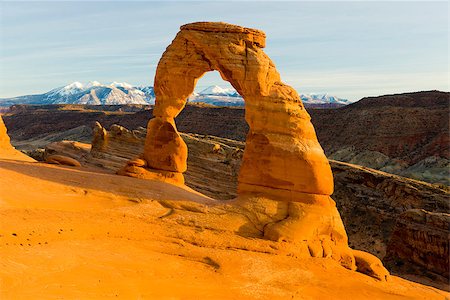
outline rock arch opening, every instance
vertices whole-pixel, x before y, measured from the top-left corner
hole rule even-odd
[[[188,99],[187,106],[175,120],[178,129],[182,138],[187,145],[188,150],[187,169],[183,175],[187,186],[217,200],[230,200],[235,198],[237,194],[238,178],[244,147],[245,136],[248,130],[243,117],[243,99],[228,82],[223,80],[217,71],[211,71],[204,74],[197,82],[194,94]],[[186,127],[184,116],[189,116],[189,122],[190,126]],[[194,118],[191,114],[197,115]]]
[[[188,104],[204,103],[208,105],[232,107],[243,107],[244,103],[243,97],[237,92],[229,82],[222,79],[218,71],[211,71],[205,73],[197,82],[194,92],[188,99]]]

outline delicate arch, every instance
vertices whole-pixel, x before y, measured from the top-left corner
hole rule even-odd
[[[237,232],[248,226],[256,231],[253,237],[262,237],[275,241],[296,242],[295,248],[316,257],[330,257],[352,271],[357,267],[361,271],[381,280],[386,280],[389,274],[378,259],[366,253],[349,249],[345,229],[334,202],[329,195],[333,193],[333,179],[330,166],[318,141],[309,116],[295,90],[282,83],[273,63],[263,51],[266,36],[260,31],[223,23],[201,23],[185,24],[164,53],[159,63],[155,78],[156,103],[153,112],[154,118],[149,121],[143,158],[130,161],[119,173],[140,178],[155,179],[177,184],[185,183],[182,173],[187,169],[187,147],[176,129],[175,118],[183,108],[198,79],[207,71],[218,70],[224,80],[229,81],[245,99],[245,117],[249,127],[242,164],[240,169],[237,200],[220,206],[220,212],[230,212],[230,214],[210,214],[207,219],[212,222],[218,218],[220,225]],[[183,205],[164,203],[175,208]]]
[[[268,194],[275,193],[281,194],[290,200],[295,201],[296,193],[330,195],[333,190],[333,181],[330,167],[317,138],[309,117],[296,91],[292,88],[282,83],[274,64],[262,49],[265,45],[265,34],[261,31],[223,23],[200,22],[184,25],[171,44],[167,48],[159,62],[156,73],[154,86],[156,102],[153,112],[154,118],[149,122],[144,157],[151,169],[167,172],[184,173],[187,167],[187,147],[177,132],[174,119],[184,107],[198,80],[205,72],[216,70],[242,95],[245,101],[246,117],[250,129],[247,138],[241,171],[239,175],[238,193],[255,192]]]

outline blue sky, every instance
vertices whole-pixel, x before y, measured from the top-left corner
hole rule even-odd
[[[449,57],[448,50],[449,28],[449,5],[447,1],[437,2],[404,1],[400,2],[371,2],[367,1],[351,2],[336,1],[330,2],[282,2],[278,1],[252,2],[229,1],[225,2],[194,2],[104,1],[100,2],[84,1],[73,2],[37,1],[0,1],[0,97],[8,97],[45,92],[53,88],[65,85],[74,81],[127,82],[137,85],[152,85],[156,66],[161,55],[178,31],[181,24],[197,21],[222,21],[263,30],[267,35],[266,52],[276,64],[283,81],[297,89],[300,93],[325,92],[355,101],[365,96],[433,89],[449,91]],[[216,73],[208,73],[198,83],[198,89],[213,84],[227,86]]]

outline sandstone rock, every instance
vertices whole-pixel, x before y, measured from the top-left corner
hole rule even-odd
[[[215,153],[217,153],[221,150],[221,146],[219,144],[215,144],[213,147],[212,151]]]
[[[430,211],[443,213],[450,210],[448,189],[443,189],[438,186],[351,164],[330,160],[334,175],[335,183],[335,191],[333,195],[349,235],[350,246],[372,253],[381,259],[386,255],[386,248],[392,235],[397,220],[401,214],[410,209],[423,209]]]
[[[188,146],[190,154],[187,161],[188,169],[184,175],[188,186],[208,196],[222,200],[228,200],[236,197],[237,179],[243,152],[244,144],[241,142],[210,136],[180,133],[181,137]],[[130,131],[123,127],[114,125],[115,130],[106,130],[98,123],[95,130],[90,153],[85,159],[80,159],[83,155],[75,156],[71,154],[69,156],[79,159],[81,163],[90,166],[97,166],[124,175],[135,177],[147,177],[164,179],[166,177],[159,177],[139,168],[145,168],[149,166],[142,156],[144,148],[146,129]],[[183,175],[177,175],[173,174],[170,176],[179,182],[183,182]],[[71,153],[71,149],[66,149],[67,153]],[[221,149],[216,151],[217,146]],[[167,171],[167,175],[172,174]]]
[[[72,141],[63,141],[50,143],[45,147],[45,151],[43,157],[44,162],[48,157],[56,155],[69,157],[81,163],[85,163],[89,158],[91,148],[92,147],[88,144]]]
[[[145,167],[147,166],[147,162],[143,159],[138,158],[134,159],[128,162],[129,165],[132,165],[138,167]]]
[[[186,188],[149,180],[141,180],[86,170],[75,170],[71,168],[57,168],[42,164],[30,164],[0,160],[0,211],[1,223],[0,249],[2,281],[14,284],[0,284],[1,299],[30,299],[60,298],[69,299],[87,295],[95,300],[110,295],[115,298],[134,299],[142,297],[153,299],[299,299],[413,299],[446,299],[448,293],[393,276],[389,281],[381,283],[341,267],[331,258],[321,259],[311,258],[309,252],[316,256],[329,256],[332,249],[326,240],[310,245],[277,242],[262,238],[261,226],[272,219],[282,217],[285,212],[282,202],[261,198],[253,203],[252,213],[245,214],[245,210],[234,205],[222,205]],[[356,253],[357,263],[362,266]],[[368,258],[367,265],[373,266]]]
[[[149,121],[147,131],[147,135],[144,152],[144,159],[147,161],[148,165],[155,169],[181,173],[185,172],[187,168],[187,147],[176,129],[173,121],[166,121],[156,118]]]
[[[45,149],[39,148],[32,150],[22,150],[22,152],[28,156],[29,156],[37,161],[44,161],[45,159]]]
[[[115,172],[125,165],[129,159],[133,159],[142,156],[146,132],[144,128],[131,131],[121,126],[115,124],[111,126],[110,130],[108,131],[98,122],[96,122],[93,132],[92,143],[88,164],[97,166],[111,170]]]
[[[12,159],[32,162],[36,161],[34,159],[18,151],[11,145],[9,136],[8,136],[6,127],[1,116],[0,117],[0,158],[3,159]]]
[[[181,112],[189,95],[193,92],[196,81],[207,71],[218,70],[224,80],[228,80],[246,100],[246,120],[250,128],[246,141],[246,150],[239,179],[241,193],[261,187],[261,192],[266,193],[268,189],[285,189],[295,192],[330,195],[333,188],[331,170],[316,137],[310,118],[295,90],[282,83],[273,63],[263,51],[265,34],[260,31],[222,23],[206,23],[202,22],[185,25],[163,55],[158,65],[155,81],[156,104],[153,113],[156,118],[174,124],[174,118]],[[148,160],[150,167],[174,172],[174,168],[159,165]],[[151,135],[147,140],[151,146]],[[295,196],[288,200],[295,201]]]
[[[127,176],[144,179],[157,180],[169,183],[178,185],[180,184],[184,184],[184,178],[182,174],[178,172],[174,172],[154,169],[141,167],[136,165],[135,160],[131,161],[126,166],[116,172],[119,175]]]
[[[10,139],[7,133],[7,130],[5,125],[3,121],[1,115],[0,118],[0,149],[12,149],[12,147],[10,143]]]
[[[422,272],[435,280],[448,283],[449,277],[449,268],[450,264],[449,260],[450,220],[450,214],[430,212],[422,209],[413,209],[405,212],[398,217],[390,240],[387,246],[386,257],[382,260],[397,272],[411,274]]]
[[[368,274],[380,280],[387,281],[390,276],[389,272],[383,265],[380,259],[373,255],[366,252],[361,251],[357,250],[354,250],[353,253],[355,257],[357,268],[357,270],[363,273]]]
[[[67,166],[81,167],[81,163],[76,160],[70,157],[61,155],[51,155],[47,157],[46,158],[46,162],[52,164],[66,165]]]
[[[448,290],[448,280],[442,279],[442,271],[448,263],[442,255],[450,240],[448,234],[441,229],[437,229],[431,222],[417,221],[404,215],[411,209],[421,211],[434,212],[426,214],[444,215],[450,210],[449,191],[438,186],[359,166],[330,160],[335,178],[335,193],[333,194],[349,235],[349,243],[351,247],[370,252],[385,262],[389,270],[400,276],[429,285]]]
[[[393,232],[395,223],[401,213],[411,208],[422,208],[428,210],[445,212],[449,210],[448,192],[433,185],[351,164],[334,161],[330,161],[333,170],[336,188],[333,195],[349,234],[350,247],[370,252],[381,259],[385,256],[386,248]],[[237,176],[241,162],[244,143],[216,137],[179,133],[189,148],[188,169],[185,175],[187,185],[204,194],[216,199],[231,199],[237,196]],[[99,165],[115,172],[124,161],[124,157],[115,156],[116,152],[128,157],[130,166],[139,167],[131,170],[137,172],[147,165],[139,155],[144,150],[145,131],[134,134],[140,138],[140,147],[123,139],[122,135],[129,136],[133,132],[125,133],[125,127],[119,130],[111,131],[104,130],[109,145],[106,150],[112,153],[98,151],[94,141],[91,152],[94,157],[82,162],[90,166]],[[289,230],[271,230],[271,224],[286,217],[290,208],[291,218],[295,213],[295,203],[289,208],[289,203],[264,201],[259,200],[246,205],[255,217],[254,224],[269,224],[261,236],[275,240],[285,240],[284,234]],[[394,266],[397,275],[405,276],[414,275],[414,280],[428,284],[428,278],[436,278],[432,269],[415,268],[416,263],[404,261],[409,271]],[[326,239],[319,240],[309,245],[306,250],[313,256],[327,255]],[[264,226],[259,225],[257,229],[253,227],[252,235],[264,230]],[[221,150],[216,154],[213,150],[219,144]],[[438,240],[432,239],[429,246],[439,247],[433,243]],[[67,153],[71,156],[74,150],[70,146]],[[398,246],[408,247],[406,243],[398,243]],[[362,264],[355,256],[357,266]],[[302,232],[303,227],[291,234]],[[99,160],[100,155],[109,158]],[[60,152],[66,147],[59,146]],[[121,152],[114,147],[120,147]],[[427,234],[426,227],[423,234]],[[130,176],[134,175],[131,171]]]
[[[107,148],[108,141],[107,137],[107,133],[106,131],[101,125],[98,121],[96,121],[93,129],[92,146],[95,150],[100,151],[105,151]]]
[[[153,114],[155,118],[149,121],[143,157],[147,163],[147,168],[128,164],[119,172],[125,175],[174,181],[186,171],[187,159],[187,148],[175,126],[175,118],[183,109],[199,78],[208,71],[217,70],[246,100],[246,120],[249,127],[243,159],[239,175],[238,197],[231,207],[227,203],[222,209],[227,212],[223,218],[234,218],[226,215],[236,210],[238,215],[257,220],[258,216],[249,208],[249,203],[259,202],[262,197],[285,206],[284,214],[277,213],[252,225],[256,228],[262,228],[263,238],[294,243],[302,243],[313,257],[330,257],[352,270],[356,268],[354,256],[348,245],[347,235],[334,202],[329,196],[333,193],[333,178],[330,166],[318,141],[313,126],[297,92],[291,87],[282,83],[274,64],[262,49],[265,45],[265,34],[261,31],[224,23],[201,22],[183,25],[180,31],[164,53],[158,64],[154,86],[156,98]],[[368,262],[364,272],[380,279],[385,279],[378,269],[371,269],[372,264]]]

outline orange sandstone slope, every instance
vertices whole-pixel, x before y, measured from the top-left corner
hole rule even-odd
[[[27,161],[31,162],[35,160],[28,156],[18,151],[10,144],[10,140],[8,135],[7,134],[7,130],[5,126],[1,116],[0,117],[0,158],[9,158],[19,160]]]
[[[250,239],[238,233],[216,228],[227,228],[226,224],[219,224],[214,228],[207,223],[224,212],[216,207],[215,201],[189,189],[151,180],[144,180],[94,172],[85,168],[73,168],[0,159],[0,299],[87,298],[91,299],[115,297],[126,299],[136,298],[171,299],[176,298],[195,299],[328,299],[444,299],[449,294],[393,276],[386,283],[346,269],[330,258],[292,257],[287,245],[262,239]]]

